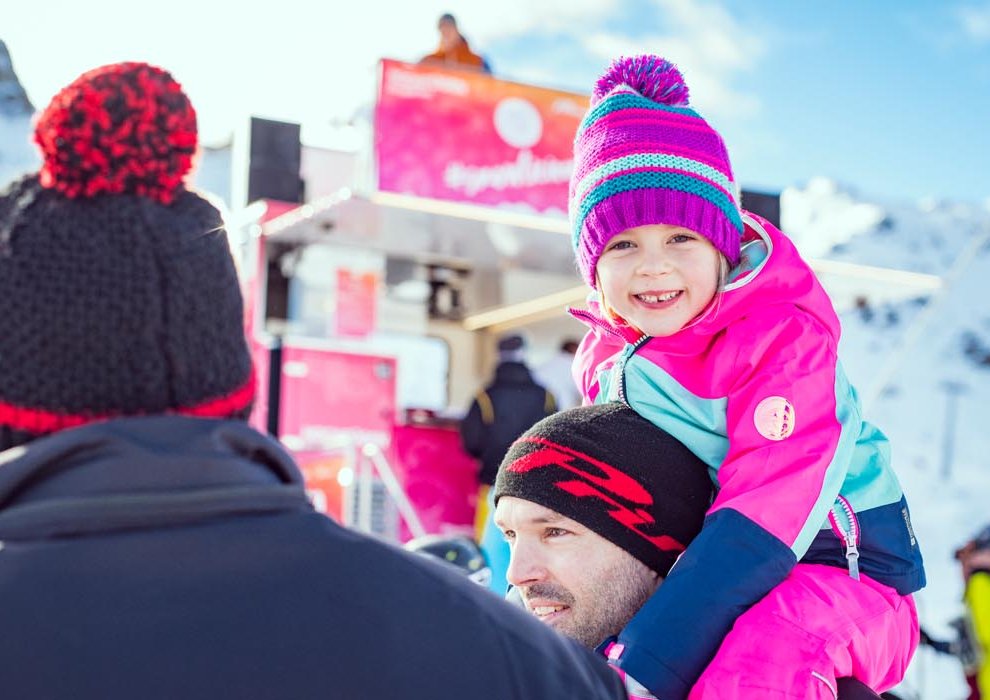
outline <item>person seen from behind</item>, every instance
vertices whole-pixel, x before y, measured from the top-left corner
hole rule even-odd
[[[511,333],[500,337],[497,343],[498,360],[491,383],[477,393],[460,425],[460,432],[464,450],[479,461],[478,479],[479,483],[475,523],[475,534],[492,570],[490,589],[502,596],[506,590],[505,570],[508,565],[508,548],[492,520],[492,488],[502,459],[512,443],[525,431],[538,421],[556,411],[556,404],[552,394],[544,387],[535,381],[526,361],[527,340],[521,333]]]
[[[620,680],[599,660],[444,566],[346,529],[314,510],[305,493],[300,470],[278,443],[246,425],[255,395],[255,376],[243,328],[243,304],[224,226],[217,210],[185,184],[197,146],[196,113],[170,73],[144,63],[118,63],[89,71],[58,92],[36,121],[34,136],[42,152],[42,170],[17,179],[0,192],[0,532],[0,670],[5,698],[394,698],[624,698]]]
[[[787,237],[768,222],[741,209],[729,157],[721,136],[688,103],[688,90],[678,69],[660,56],[644,55],[616,60],[596,84],[590,108],[577,131],[570,194],[572,237],[579,269],[592,292],[587,309],[571,312],[590,327],[579,349],[574,370],[588,402],[621,401],[689,447],[705,462],[719,491],[701,529],[660,587],[619,635],[615,663],[662,700],[788,697],[834,699],[838,677],[855,677],[878,692],[899,683],[918,643],[918,620],[911,594],[925,585],[924,569],[905,497],[893,471],[886,436],[863,419],[857,398],[837,357],[839,323],[827,294]]]

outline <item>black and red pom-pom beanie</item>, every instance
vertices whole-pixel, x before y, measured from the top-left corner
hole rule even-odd
[[[119,416],[171,413],[208,417],[247,417],[254,397],[254,375],[244,333],[242,297],[221,216],[212,205],[184,185],[197,145],[196,115],[188,99],[169,73],[144,63],[120,63],[89,71],[59,92],[36,120],[35,137],[45,161],[40,171],[12,182],[0,195],[0,450],[61,429]]]
[[[700,531],[714,491],[706,465],[680,442],[619,402],[569,409],[542,419],[513,443],[502,462],[494,485],[495,502],[506,496],[517,497],[545,507],[579,523],[623,549],[664,577],[681,553]]]

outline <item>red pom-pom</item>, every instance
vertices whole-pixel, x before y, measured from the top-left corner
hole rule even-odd
[[[594,106],[619,85],[625,85],[653,101],[670,106],[688,106],[688,89],[680,72],[672,63],[658,56],[646,54],[632,57],[621,57],[612,63],[596,84],[591,101]]]
[[[41,149],[44,161],[39,176],[42,185],[59,191],[69,197],[90,197],[103,193],[130,193],[149,197],[166,204],[170,203],[190,169],[197,144],[196,112],[179,85],[167,71],[142,63],[118,63],[91,70],[60,91],[37,119],[34,137]]]

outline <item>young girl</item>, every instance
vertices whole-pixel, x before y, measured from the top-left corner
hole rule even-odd
[[[741,210],[728,156],[720,135],[687,105],[687,89],[677,68],[657,56],[617,60],[597,83],[590,110],[577,131],[570,201],[573,241],[580,271],[593,290],[587,311],[572,311],[591,327],[575,359],[575,374],[589,402],[620,400],[688,445],[707,465],[719,491],[698,538],[687,548],[668,578],[625,629],[610,655],[617,665],[662,700],[689,698],[835,698],[835,678],[853,676],[880,692],[899,682],[918,642],[917,614],[910,594],[925,585],[922,562],[902,490],[890,467],[887,438],[862,418],[858,400],[836,357],[840,326],[830,300],[791,242],[768,222]]]

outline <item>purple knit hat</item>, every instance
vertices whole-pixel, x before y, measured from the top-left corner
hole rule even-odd
[[[574,145],[575,168],[570,182],[569,205],[573,244],[581,274],[590,286],[595,287],[595,267],[608,241],[623,230],[644,225],[661,224],[682,226],[703,235],[734,264],[738,261],[743,224],[730,162],[722,137],[696,112],[688,106],[688,89],[675,65],[655,55],[643,55],[617,59],[597,82],[589,109],[578,129]]]

